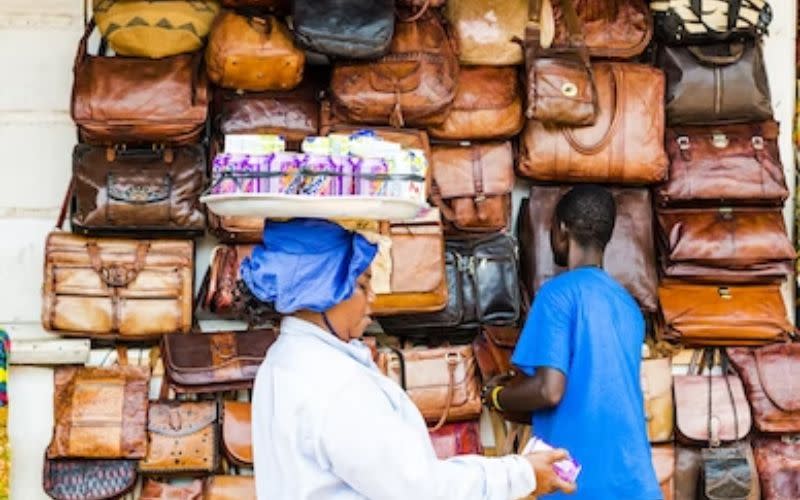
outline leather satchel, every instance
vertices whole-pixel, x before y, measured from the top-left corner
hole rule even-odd
[[[199,199],[204,187],[206,166],[205,152],[202,146],[196,145],[163,150],[118,150],[79,144],[73,149],[73,169],[74,195],[71,225],[73,231],[83,234],[119,234],[134,233],[139,236],[146,234],[180,234],[198,235],[204,233],[205,219]]]
[[[658,277],[656,272],[651,203],[649,190],[640,188],[610,188],[616,204],[616,217],[611,239],[606,248],[603,265],[604,269],[634,296],[642,309],[654,312],[657,308],[657,293]],[[570,186],[532,186],[529,199],[523,201],[520,210],[517,233],[520,242],[521,276],[529,295],[533,296],[545,282],[567,270],[555,264],[549,237],[556,205],[562,196],[569,190]]]
[[[427,128],[431,137],[446,140],[482,140],[507,139],[517,135],[524,125],[522,109],[522,97],[519,78],[516,69],[512,67],[465,66],[460,69],[454,101],[443,123]]]
[[[653,0],[650,5],[655,21],[657,37],[669,45],[696,43],[700,44],[735,39],[751,39],[766,35],[773,16],[771,5],[764,0],[724,0],[720,1],[708,0],[694,0],[690,2],[683,0]]]
[[[368,2],[357,0],[294,0],[292,17],[295,37],[302,46],[311,51],[331,56],[347,59],[373,59],[384,55],[389,48],[395,29],[395,9],[394,0],[375,0]]]
[[[716,125],[712,127],[679,126],[668,129],[666,143],[670,162],[668,180],[657,189],[657,200],[661,206],[673,206],[706,204],[743,205],[782,205],[789,195],[780,158],[777,141],[779,129],[775,121],[736,125]]]
[[[480,426],[479,421],[472,421],[468,422],[457,422],[443,425],[439,430],[431,430],[429,433],[434,450],[438,459],[445,460],[460,455],[483,455],[483,449],[480,437]]]
[[[800,398],[797,385],[800,381],[800,344],[777,344],[756,349],[730,348],[727,351],[732,364],[742,379],[751,408],[755,425],[760,432],[774,434],[787,434],[800,432]]]
[[[166,380],[170,388],[179,393],[208,393],[252,388],[256,373],[268,350],[277,337],[277,333],[272,330],[253,330],[236,332],[200,333],[185,336],[171,335],[164,336],[162,343],[162,351]]]
[[[256,244],[261,242],[263,238],[264,219],[260,217],[236,216],[220,216],[210,211],[207,211],[207,219],[208,229],[221,243],[232,244]]]
[[[739,43],[684,47],[662,46],[658,53],[658,65],[666,75],[666,112],[669,125],[708,124],[758,122],[772,119],[771,95],[761,45],[755,41],[744,41]]]
[[[60,460],[44,459],[43,489],[49,497],[55,500],[108,500],[120,498],[134,489],[138,478],[135,460]]]
[[[191,329],[193,316],[193,240],[139,240],[83,237],[59,231],[49,233],[45,246],[44,273],[42,299],[42,323],[44,328],[64,335],[128,341],[156,339],[165,333],[186,333]]]
[[[711,346],[718,345],[741,346],[757,346],[785,340],[794,329],[788,319],[779,284],[721,286],[683,283],[666,281],[659,287],[660,315],[658,333],[659,339],[679,342],[685,346]]]
[[[430,424],[434,424],[431,430],[436,431],[448,422],[477,419],[481,412],[480,388],[475,359],[471,345],[438,348],[416,347],[402,349],[385,349],[379,352],[378,366],[384,374],[402,386],[423,416]]]
[[[435,12],[429,11],[415,21],[398,21],[388,54],[376,61],[338,62],[333,69],[331,84],[332,111],[339,119],[352,123],[386,124],[396,127],[422,127],[444,123],[455,97],[459,71],[457,56],[448,34]]]
[[[156,481],[148,478],[143,485],[139,500],[203,500],[203,484],[202,480],[194,480],[187,484],[179,485],[174,485]]]
[[[675,447],[670,443],[653,446],[651,451],[653,467],[663,496],[663,500],[670,500],[689,497],[676,497],[674,480],[675,470]]]
[[[483,326],[480,334],[474,340],[472,345],[480,373],[485,382],[496,376],[513,372],[513,367],[510,361],[520,334],[519,328],[513,327]]]
[[[139,470],[144,473],[160,474],[213,473],[217,466],[217,428],[218,416],[217,403],[213,401],[170,401],[150,403],[148,415],[148,451],[146,456],[139,464]]]
[[[523,52],[520,44],[514,41],[523,39],[529,9],[528,6],[529,0],[461,0],[445,2],[445,14],[448,22],[452,27],[459,46],[459,61],[465,65],[489,65],[502,66],[517,65],[523,63]]]
[[[254,476],[220,475],[215,475],[206,479],[204,491],[204,500],[256,500],[256,493],[255,480]]]
[[[645,406],[645,415],[647,426],[648,437],[651,443],[661,443],[673,441],[673,422],[674,416],[672,382],[672,366],[669,358],[661,358],[659,359],[646,359],[642,361],[640,374]]]
[[[251,412],[251,406],[250,402],[224,401],[222,423],[222,446],[226,456],[236,465],[246,467],[252,467],[253,463]]]
[[[261,91],[274,90],[287,90],[296,87],[302,80],[306,54],[295,46],[291,34],[286,26],[274,16],[257,17],[238,14],[232,11],[223,11],[216,19],[210,36],[205,59],[210,80],[219,86],[239,90]]]
[[[87,55],[87,41],[94,28],[94,22],[90,22],[79,44],[74,65],[74,80],[71,105],[71,116],[77,125],[81,142],[97,145],[154,143],[175,145],[197,143],[204,133],[209,101],[207,78],[201,68],[201,57],[196,53],[179,55],[155,60],[135,58],[94,56]]]
[[[694,281],[738,283],[755,283],[761,281],[781,281],[791,274],[795,257],[795,250],[788,238],[781,209],[777,208],[665,209],[657,210],[658,228],[657,232],[663,273],[666,277]]]
[[[453,234],[473,233],[502,231],[509,225],[511,216],[511,193],[514,184],[513,155],[511,142],[492,142],[488,143],[461,145],[433,145],[432,153],[433,182],[430,199],[441,211],[448,233]]]
[[[795,438],[787,436],[781,438],[756,438],[753,444],[756,464],[761,483],[763,500],[785,500],[797,498],[800,494],[800,442]]]
[[[209,266],[198,296],[198,304],[203,309],[209,311],[222,318],[231,319],[237,319],[241,313],[240,307],[242,298],[238,284],[240,280],[239,270],[243,259],[250,255],[255,245],[217,245],[212,251]]]
[[[630,184],[646,184],[660,182],[665,178],[668,160],[663,147],[664,134],[663,97],[665,76],[657,69],[643,65],[628,63],[597,63],[592,66],[598,94],[599,114],[594,125],[576,128],[549,126],[534,120],[528,121],[522,136],[520,160],[518,168],[519,175],[541,181],[570,182],[596,182]]]

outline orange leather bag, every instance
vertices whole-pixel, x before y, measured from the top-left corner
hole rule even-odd
[[[187,484],[179,485],[174,485],[149,479],[144,482],[139,500],[203,500],[203,484],[201,480],[194,480]]]
[[[144,473],[157,474],[170,474],[181,473],[185,474],[210,473],[217,469],[217,424],[218,418],[217,403],[213,401],[165,401],[151,403],[148,413],[148,454],[139,464],[139,470]]]
[[[256,500],[255,481],[254,476],[224,475],[215,475],[206,479],[204,491],[204,500]]]
[[[251,414],[251,406],[250,402],[225,401],[223,408],[222,437],[222,444],[225,454],[234,464],[245,467],[252,467],[253,463]]]

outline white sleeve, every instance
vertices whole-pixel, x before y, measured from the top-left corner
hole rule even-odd
[[[529,495],[535,488],[535,476],[528,462],[520,456],[495,458],[476,456],[461,456],[446,460],[438,460],[423,425],[404,419],[387,398],[371,381],[361,379],[351,380],[339,394],[334,395],[319,428],[320,456],[333,473],[365,497],[377,500],[438,500],[457,498],[461,500],[513,500]]]

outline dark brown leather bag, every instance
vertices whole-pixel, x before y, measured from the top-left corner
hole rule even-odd
[[[576,128],[549,126],[534,120],[528,121],[522,136],[520,160],[518,167],[519,175],[541,181],[570,182],[599,182],[629,184],[646,184],[660,182],[665,178],[668,160],[663,147],[664,131],[663,99],[664,77],[660,70],[640,64],[607,62],[592,65],[598,93],[599,114],[594,125]]]
[[[139,470],[144,473],[160,474],[213,473],[217,466],[217,428],[218,416],[217,403],[213,401],[167,401],[151,403],[148,412],[148,449],[146,457],[139,463]]]
[[[659,289],[660,312],[658,334],[661,339],[679,342],[685,346],[711,346],[718,345],[735,346],[762,345],[784,340],[794,330],[787,318],[787,314],[779,284],[724,286],[663,282]]]
[[[163,336],[162,351],[166,380],[170,388],[179,393],[206,393],[251,388],[257,371],[268,349],[277,338],[277,333],[273,330],[254,330],[235,332],[199,333],[184,336],[174,335]]]
[[[800,498],[800,443],[797,439],[790,436],[786,436],[782,438],[758,438],[753,441],[755,459],[761,483],[762,495],[762,500],[786,500]]]
[[[81,141],[91,144],[102,145],[141,143],[189,144],[198,142],[204,132],[209,100],[207,79],[201,68],[202,56],[186,54],[157,59],[93,56],[87,55],[87,40],[95,26],[91,21],[79,45],[74,66],[74,82],[72,94],[71,115],[78,127]]]
[[[800,432],[800,391],[796,388],[800,378],[800,344],[777,344],[756,349],[736,348],[729,348],[727,352],[734,367],[742,379],[751,407],[756,428],[762,433],[785,434]]]
[[[687,124],[707,124],[759,122],[772,118],[771,95],[760,42],[747,41],[737,43],[706,46],[681,47],[661,46],[658,57],[658,66],[664,70],[667,79],[666,102],[667,121],[670,125]]]
[[[215,475],[206,479],[204,490],[204,500],[256,500],[256,493],[255,480],[254,476],[228,475]]]
[[[202,490],[203,484],[201,480],[194,480],[187,484],[179,485],[174,485],[156,481],[148,478],[144,483],[139,500],[203,500],[203,492]]]
[[[388,54],[375,61],[358,61],[337,63],[333,71],[331,85],[331,95],[334,113],[342,120],[354,123],[388,124],[394,127],[438,125],[444,122],[456,95],[456,87],[459,71],[458,60],[450,37],[436,13],[429,11],[415,21],[398,20]]]
[[[777,143],[779,128],[775,121],[757,123],[737,125],[717,125],[710,127],[677,126],[667,130],[666,146],[670,161],[668,180],[657,189],[657,198],[660,205],[671,206],[707,204],[744,205],[781,205],[789,195]]]
[[[750,208],[657,209],[658,235],[662,271],[666,277],[692,281],[742,283],[754,283],[766,281],[781,281],[791,274],[795,257],[795,251],[787,235],[781,208]]]
[[[520,334],[520,329],[516,327],[487,326],[482,327],[481,334],[476,337],[472,344],[479,370],[485,382],[498,375],[510,373],[513,369],[510,360]]]
[[[199,199],[205,184],[206,161],[204,147],[197,145],[160,150],[120,150],[77,144],[73,152],[73,208],[70,222],[73,231],[83,234],[127,234],[132,232],[139,236],[146,234],[158,235],[180,233],[194,235],[203,234],[205,219]]]
[[[231,401],[224,401],[222,423],[222,446],[227,457],[236,465],[246,467],[252,467],[253,463],[251,409],[251,404],[247,402]]]
[[[634,296],[644,310],[655,311],[657,307],[656,289],[658,284],[655,262],[650,195],[648,189],[630,188],[612,188],[611,192],[614,197],[617,209],[614,229],[605,253],[604,268]],[[533,296],[545,282],[566,270],[555,264],[549,237],[555,208],[561,197],[569,190],[570,186],[532,186],[529,199],[522,203],[518,220],[518,237],[520,244],[521,276],[529,294]]]
[[[510,222],[511,214],[511,193],[514,183],[513,154],[510,142],[490,142],[492,143],[469,144],[434,145],[432,149],[432,158],[433,180],[431,200],[440,210],[449,233],[491,232],[500,231],[506,228]]]

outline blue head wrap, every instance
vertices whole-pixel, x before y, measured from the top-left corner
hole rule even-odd
[[[266,221],[263,234],[263,244],[257,246],[249,257],[243,260],[240,270],[241,277],[252,293],[261,301],[274,304],[276,312],[288,314],[301,310],[323,312],[352,296],[357,279],[370,265],[377,252],[377,246],[371,243],[361,235],[347,230],[332,222],[316,219],[293,219],[286,222]]]

